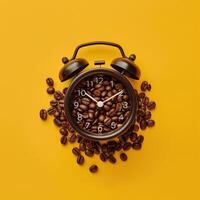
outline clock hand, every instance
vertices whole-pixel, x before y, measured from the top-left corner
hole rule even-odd
[[[121,90],[121,91],[117,93],[109,98],[103,101],[103,103],[104,103],[114,98],[114,97],[119,95],[123,93],[123,90]]]
[[[89,94],[85,92],[85,95],[89,97],[91,99],[97,103],[98,103],[98,101],[90,95]]]

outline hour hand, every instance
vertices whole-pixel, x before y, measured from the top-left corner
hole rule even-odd
[[[91,99],[97,103],[98,101],[86,92],[85,91],[85,95],[89,97]]]

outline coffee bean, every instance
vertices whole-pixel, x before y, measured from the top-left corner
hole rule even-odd
[[[59,130],[61,135],[63,135],[67,136],[68,135],[68,131],[64,128],[60,128],[60,130]]]
[[[63,90],[63,94],[65,95],[68,89],[68,87],[65,87]]]
[[[110,125],[112,121],[111,118],[107,117],[104,119],[104,123],[107,127],[108,126]]]
[[[108,91],[109,91],[113,88],[109,85],[104,88]]]
[[[46,120],[47,118],[47,111],[45,109],[41,109],[40,112],[40,117],[42,120]]]
[[[96,173],[98,170],[98,166],[96,165],[92,165],[89,167],[89,171],[92,173]]]
[[[117,151],[120,151],[122,149],[122,145],[118,142],[115,147],[116,152]]]
[[[103,122],[105,118],[105,116],[103,115],[99,115],[99,118],[98,118],[100,122]]]
[[[129,139],[133,142],[136,142],[137,140],[137,134],[134,132],[132,132],[129,137],[131,138]]]
[[[64,95],[59,91],[55,91],[54,93],[54,97],[56,100],[60,100],[64,98]]]
[[[112,91],[108,91],[107,96],[108,97],[114,96],[113,95]]]
[[[157,104],[153,101],[150,101],[147,105],[148,109],[151,110],[155,109],[156,105]]]
[[[91,109],[95,109],[96,108],[96,104],[93,102],[89,104],[89,108]]]
[[[151,112],[150,111],[146,111],[144,116],[144,120],[145,118],[147,120],[151,118]]]
[[[103,85],[99,84],[96,84],[95,87],[95,89],[97,89],[101,87]]]
[[[84,157],[81,155],[80,154],[77,158],[77,164],[82,165],[84,164]]]
[[[77,138],[76,134],[71,134],[69,137],[69,141],[70,143],[74,143],[75,142]]]
[[[111,110],[109,109],[111,108],[107,105],[104,105],[104,109],[107,111]]]
[[[94,151],[90,149],[86,149],[85,152],[85,153],[88,157],[92,157],[94,155]]]
[[[89,112],[88,115],[88,116],[90,119],[94,119],[94,113]]]
[[[110,155],[108,159],[110,163],[114,164],[115,162],[116,164],[116,158],[112,155]]]
[[[55,125],[59,127],[62,126],[62,123],[59,119],[55,118],[54,117],[54,121],[53,119]]]
[[[53,87],[48,87],[47,89],[47,93],[50,94],[54,94],[55,90]]]
[[[119,95],[118,97],[117,95],[117,100],[118,102],[122,102],[123,101],[123,97]]]
[[[100,91],[101,91],[101,92],[105,90],[105,88],[106,87],[102,86],[101,87],[97,89]]]
[[[56,108],[50,107],[47,111],[49,115],[53,115],[56,111]]]
[[[148,86],[148,82],[147,81],[143,81],[141,85],[141,89],[142,91],[146,91]]]
[[[90,104],[90,99],[88,98],[84,98],[81,100],[82,104],[86,105],[86,106]]]
[[[52,78],[48,78],[47,77],[46,82],[48,86],[53,86],[54,84],[54,82]]]
[[[80,151],[85,151],[86,147],[85,143],[80,143],[79,146]]]
[[[126,161],[128,157],[127,156],[125,153],[121,153],[120,155],[120,159],[123,161]]]
[[[101,161],[105,162],[107,159],[106,155],[104,154],[106,153],[101,153],[100,156]]]
[[[124,95],[123,98],[123,100],[127,101],[129,98],[129,96],[128,95]]]
[[[140,134],[137,138],[137,143],[143,143],[144,139],[145,138],[141,135]]]
[[[141,143],[133,143],[132,145],[133,149],[137,150],[141,149],[142,146]]]
[[[113,116],[115,117],[112,117],[112,121],[116,121],[114,122],[118,121],[118,117],[117,116]]]
[[[122,103],[117,103],[116,106],[116,112],[120,112],[122,109]]]
[[[102,97],[105,97],[107,93],[107,91],[103,91],[101,94]]]
[[[121,83],[117,83],[116,85],[115,83],[115,89],[118,90],[122,90],[123,89],[123,85]]]
[[[62,136],[60,140],[61,144],[65,145],[66,143],[67,145],[67,137],[66,136]]]
[[[51,99],[50,104],[52,107],[57,107],[58,106],[58,102],[56,100],[52,100]]]
[[[145,130],[147,126],[147,124],[145,120],[141,120],[140,124],[140,128],[141,130]]]
[[[105,86],[109,85],[110,84],[109,81],[103,81],[102,85],[103,84]]]
[[[151,91],[151,84],[148,84],[147,89],[149,91]]]
[[[131,148],[132,144],[130,142],[126,142],[123,146],[123,150],[126,151],[127,151]]]
[[[54,114],[54,117],[57,117],[55,118],[59,117],[60,114],[57,110]]]
[[[139,127],[136,123],[134,126],[134,129],[132,129],[136,132],[139,131]]]
[[[79,107],[84,111],[87,111],[88,110],[88,106],[87,106],[83,104],[82,103]]]
[[[149,127],[153,127],[155,125],[155,121],[150,119],[151,120],[147,120],[147,126]]]
[[[146,93],[142,92],[138,94],[139,98],[141,99],[145,98],[145,94]]]
[[[93,94],[97,97],[100,97],[101,95],[101,91],[99,90],[94,90]]]
[[[79,156],[80,154],[80,150],[76,147],[75,146],[72,150],[72,152],[75,156]]]

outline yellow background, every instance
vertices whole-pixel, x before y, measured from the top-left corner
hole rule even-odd
[[[36,0],[32,1],[18,0],[19,1],[0,0],[0,84],[1,88],[0,111],[0,199],[88,199],[139,199],[157,200],[164,199],[200,199],[199,191],[200,135],[200,111],[199,107],[200,99],[199,89],[200,83],[199,75],[200,71],[199,53],[200,39],[199,15],[200,5],[199,0],[170,0],[166,1],[154,0],[103,0],[99,1],[89,0],[83,0],[71,1],[67,0],[47,1]],[[60,146],[58,130],[49,118],[47,122],[40,121],[38,113],[41,107],[48,107],[50,98],[46,93],[45,77],[52,76],[55,80],[57,89],[62,89],[67,83],[59,84],[58,75],[61,65],[61,57],[65,55],[70,57],[76,45],[80,43],[95,40],[106,40],[120,43],[124,48],[127,54],[135,53],[137,57],[136,63],[140,66],[142,73],[141,80],[147,80],[152,83],[153,88],[150,97],[156,100],[158,106],[153,116],[157,123],[155,128],[141,133],[146,137],[142,151],[128,151],[128,162],[119,162],[115,165],[101,163],[97,157],[87,159],[83,167],[76,166],[75,159],[71,152],[72,145]],[[107,67],[112,59],[119,56],[119,52],[114,48],[100,46],[81,50],[80,56],[89,59],[92,67],[95,59],[106,59]],[[100,169],[98,174],[94,175],[88,172],[88,166],[93,163],[97,163]],[[137,87],[138,83],[132,83]]]

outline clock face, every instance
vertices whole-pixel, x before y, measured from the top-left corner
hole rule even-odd
[[[94,75],[90,74],[86,76],[83,76],[76,80],[73,90],[70,95],[69,106],[67,110],[68,114],[72,116],[73,124],[83,131],[92,134],[97,134],[104,135],[110,132],[116,131],[121,129],[128,119],[131,113],[132,107],[132,103],[130,100],[130,91],[128,95],[127,87],[118,79],[110,74],[103,73],[99,73]]]

